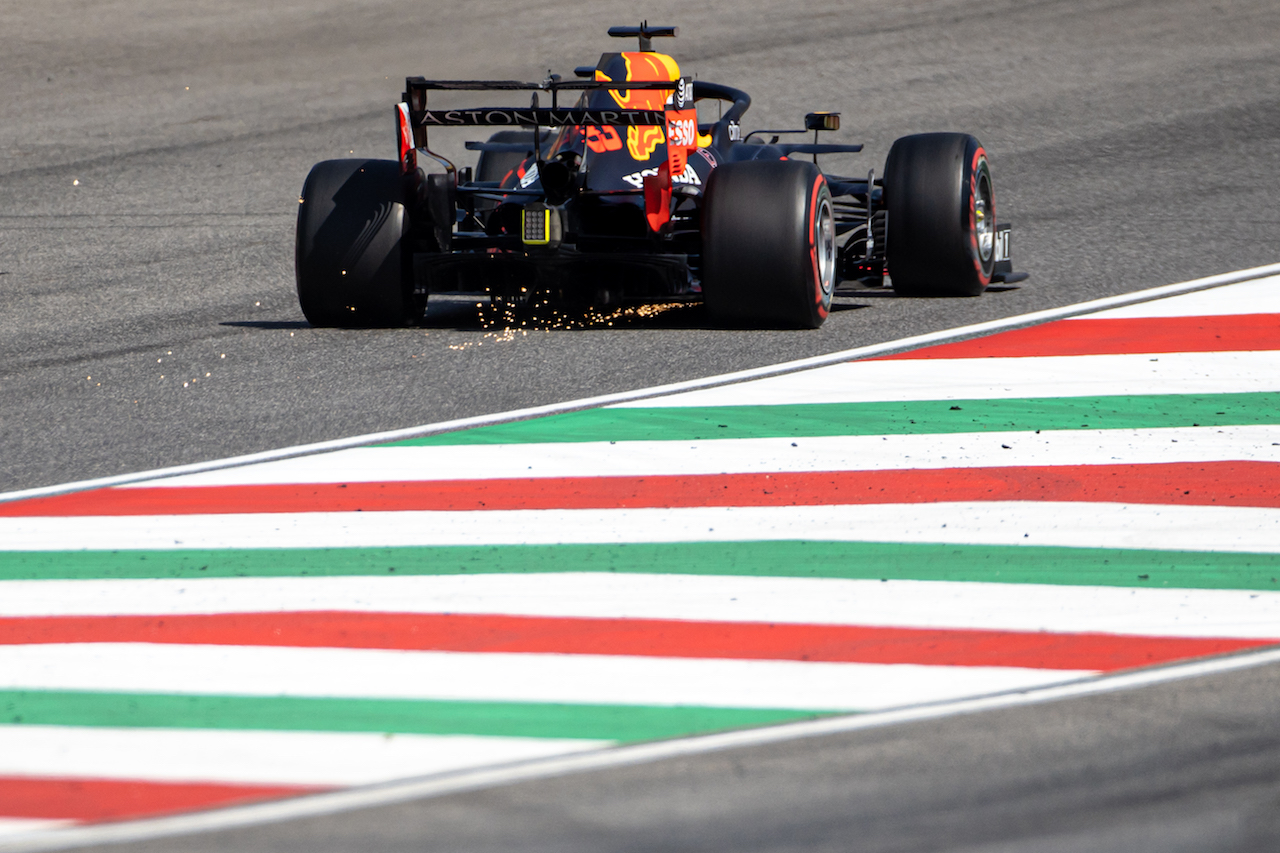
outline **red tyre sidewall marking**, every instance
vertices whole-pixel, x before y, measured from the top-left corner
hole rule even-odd
[[[968,206],[969,222],[968,233],[971,251],[971,255],[979,280],[985,288],[990,282],[990,276],[984,272],[976,230],[975,203],[978,191],[977,180],[980,164],[985,163],[986,157],[985,151],[982,147],[978,146],[969,165],[969,202]],[[995,217],[994,194],[987,214],[993,221]]]
[[[824,299],[821,270],[817,255],[817,251],[815,227],[818,213],[818,207],[821,190],[826,184],[825,177],[820,173],[814,183],[809,204],[809,238],[810,255],[814,276],[815,302],[820,317],[825,319],[828,315],[829,311]]]

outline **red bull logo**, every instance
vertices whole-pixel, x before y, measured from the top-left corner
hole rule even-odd
[[[650,158],[657,146],[666,140],[661,126],[653,125],[645,126],[635,126],[628,128],[627,139],[627,147],[629,152],[634,159],[640,161],[646,161]]]
[[[670,82],[678,80],[680,76],[678,64],[670,57],[660,53],[641,52],[622,54],[626,70],[625,80],[629,82]],[[634,159],[642,162],[650,159],[657,147],[666,141],[662,126],[632,126],[627,130],[627,150]],[[630,109],[662,110],[671,94],[669,90],[653,89],[613,90],[609,93],[621,109]],[[597,69],[596,80],[610,81],[609,77]]]
[[[680,74],[678,65],[673,58],[660,53],[622,53],[626,68],[626,82],[671,82],[679,79]],[[671,93],[667,90],[643,89],[641,90],[614,90],[610,94],[622,109],[639,109],[662,110]],[[597,79],[608,80],[603,73],[597,71]]]

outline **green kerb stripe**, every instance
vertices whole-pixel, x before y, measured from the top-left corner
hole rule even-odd
[[[715,542],[377,548],[25,552],[0,552],[0,580],[62,579],[434,575],[516,573],[602,572],[872,579],[900,579],[1081,585],[1280,590],[1280,554],[1164,551],[1089,548],[798,541],[755,542]]]
[[[61,691],[0,691],[0,724],[77,726],[405,733],[410,734],[451,734],[639,741],[816,717],[819,712],[790,709],[757,709],[576,704],[285,697],[215,696]]]
[[[1280,422],[1280,393],[1258,393],[1035,398],[701,407],[611,408],[592,409],[396,442],[384,446],[402,446],[660,440],[676,441],[739,438],[1024,431],[1045,430],[1119,429],[1264,424]]]

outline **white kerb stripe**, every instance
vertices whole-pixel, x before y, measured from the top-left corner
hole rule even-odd
[[[73,825],[78,822],[70,820],[21,818],[0,816],[0,838],[5,839],[16,836],[50,830]],[[5,811],[5,805],[0,802],[0,815]]]
[[[614,405],[614,408],[821,404],[885,401],[993,399],[1033,397],[1058,397],[1269,392],[1280,390],[1280,351],[1060,356],[1035,358],[917,359],[849,362],[780,376]]]
[[[1268,313],[1280,313],[1280,277],[1273,276],[1224,287],[1210,289],[1083,315],[1075,319],[1095,319],[1158,318],[1188,316],[1217,316]]]
[[[201,782],[334,786],[360,784],[576,752],[608,745],[607,741],[451,735],[408,735],[402,734],[75,727],[0,725],[0,775],[20,775]]]
[[[495,614],[558,618],[614,618],[1025,631],[1078,632],[1162,636],[1280,639],[1280,591],[1176,589],[902,580],[873,580],[609,573],[583,573],[344,577],[317,577],[43,581],[0,582],[0,615],[14,617],[325,611],[412,613]]]
[[[399,547],[414,546],[595,543],[800,540],[1052,546],[1280,553],[1280,508],[1015,501],[994,502],[750,507],[485,511],[304,513],[50,518],[0,518],[0,540],[12,551],[164,549]]]
[[[1136,464],[1246,460],[1280,462],[1280,426],[1257,426],[1104,430],[1055,430],[1004,432],[782,438],[434,446],[363,448],[146,482],[121,488],[424,481],[473,479],[691,475],[1043,465]]]
[[[1085,671],[997,667],[940,666],[583,655],[430,652],[355,649],[107,643],[0,646],[0,683],[5,689],[60,690],[483,701],[838,710],[869,710],[1058,683],[1093,674]],[[5,760],[0,747],[0,774]]]

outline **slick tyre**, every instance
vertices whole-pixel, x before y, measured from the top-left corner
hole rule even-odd
[[[978,296],[987,288],[994,270],[995,198],[985,150],[974,136],[955,133],[928,133],[899,138],[891,148],[886,165],[884,194],[887,207],[886,262],[895,292],[905,296]]]
[[[824,322],[830,310],[835,281],[836,255],[833,206],[826,180],[815,164],[795,161],[756,161],[729,163],[715,169],[708,180],[703,211],[702,287],[709,319],[717,325],[783,328],[817,328]]]
[[[399,164],[393,161],[348,159],[321,162],[312,169],[303,186],[298,214],[295,270],[298,297],[304,315],[313,326],[354,328],[403,326],[421,320],[426,304],[414,296],[408,215],[404,203],[404,183]]]

